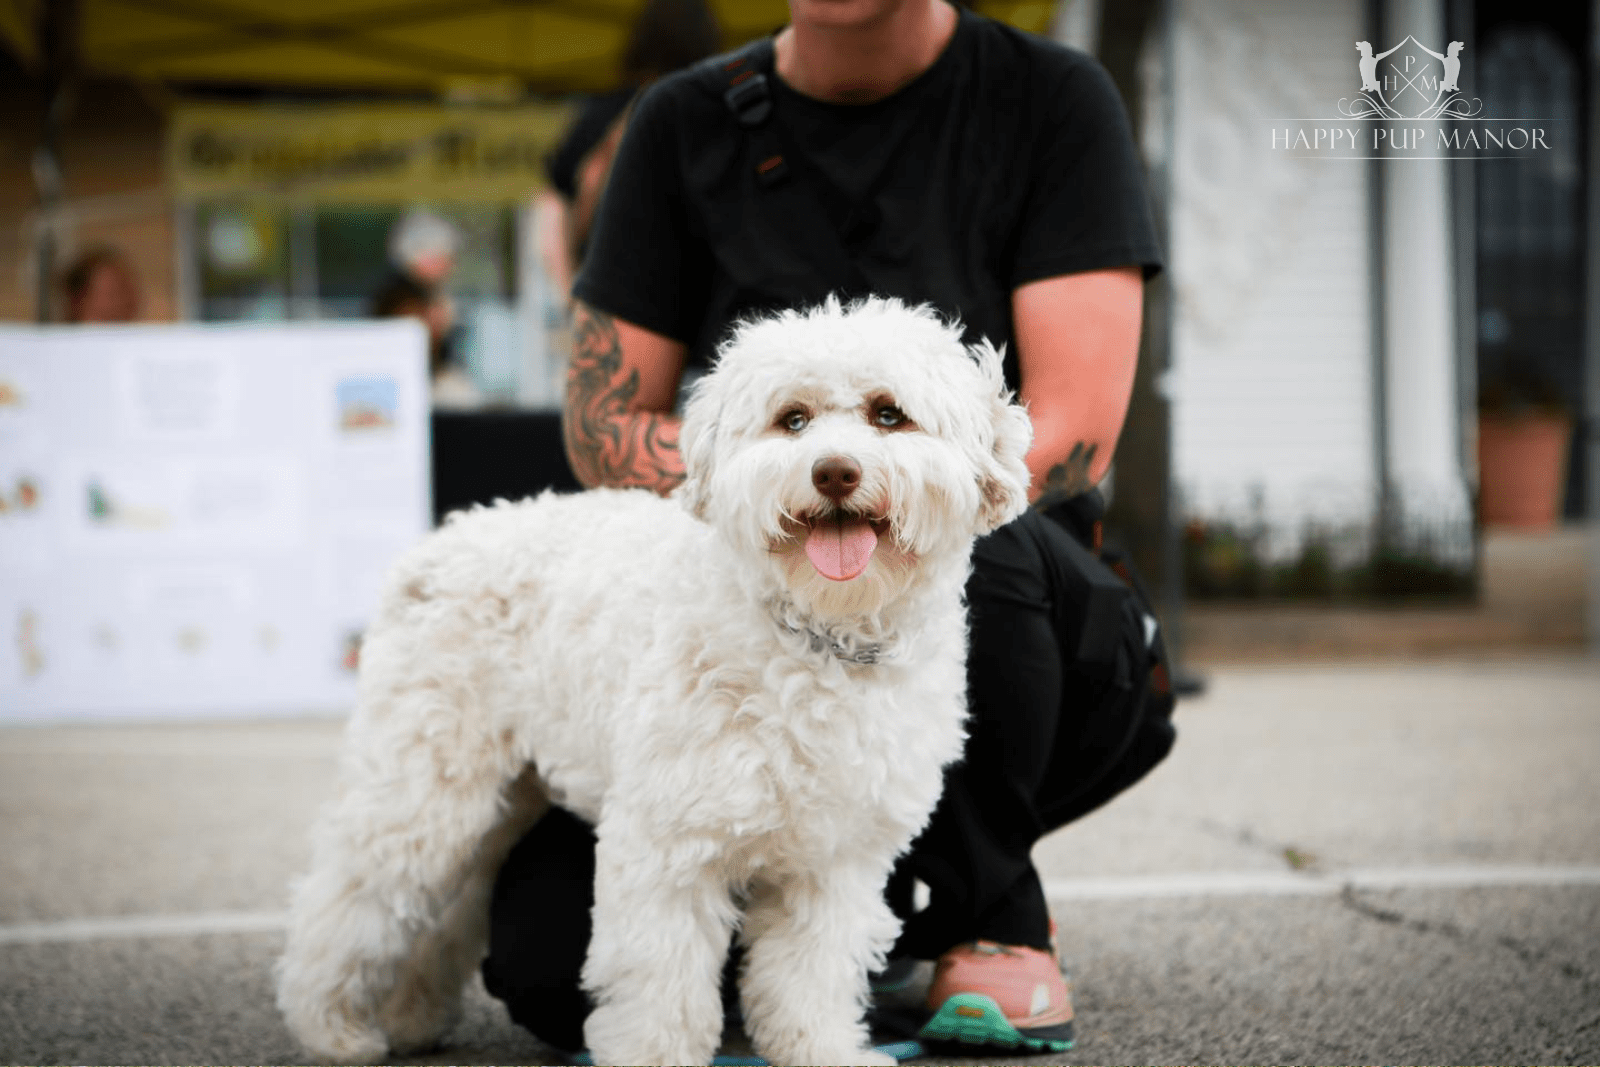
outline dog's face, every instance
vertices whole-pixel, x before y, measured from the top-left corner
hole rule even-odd
[[[805,313],[793,312],[743,325],[721,351],[716,368],[699,383],[687,408],[681,442],[688,472],[680,497],[694,513],[720,529],[729,545],[782,585],[801,608],[823,617],[876,611],[911,586],[926,567],[964,566],[973,538],[1015,517],[1025,507],[1028,473],[1022,460],[1032,437],[1028,417],[1005,393],[999,354],[987,345],[966,348],[956,330],[930,310],[875,298],[844,309],[834,300]]]

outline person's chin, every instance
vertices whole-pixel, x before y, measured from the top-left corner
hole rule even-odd
[[[886,20],[911,0],[789,0],[792,21],[807,23],[818,27],[841,28],[866,27]]]

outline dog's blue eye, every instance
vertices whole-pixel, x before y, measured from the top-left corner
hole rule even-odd
[[[907,420],[905,414],[897,407],[893,405],[883,405],[875,409],[873,415],[875,423],[879,426],[885,428],[895,428],[904,424]]]
[[[809,417],[804,411],[794,410],[780,417],[780,425],[790,432],[797,433],[805,429],[809,422]]]

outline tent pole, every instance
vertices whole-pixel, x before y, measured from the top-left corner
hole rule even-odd
[[[1600,659],[1600,302],[1600,225],[1600,0],[1591,0],[1586,62],[1589,92],[1586,245],[1588,298],[1584,318],[1585,343],[1586,397],[1580,427],[1586,436],[1588,484],[1585,505],[1590,537],[1588,574],[1589,590],[1587,623],[1590,655]]]
[[[32,172],[38,196],[39,209],[35,231],[36,294],[35,311],[38,323],[51,321],[53,280],[57,269],[59,225],[64,192],[60,144],[72,102],[76,69],[78,24],[78,0],[52,0],[41,5],[38,27],[43,103],[39,141],[32,160]]]

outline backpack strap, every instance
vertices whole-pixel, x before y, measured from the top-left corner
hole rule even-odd
[[[737,53],[721,66],[727,78],[727,87],[723,93],[723,101],[757,147],[756,177],[763,187],[774,187],[789,177],[791,170],[775,131],[768,122],[772,112],[772,93],[766,70],[771,69],[772,49],[770,40],[763,39]]]
[[[790,176],[791,170],[783,147],[769,121],[773,108],[773,97],[769,79],[775,58],[770,38],[761,38],[728,55],[717,57],[707,63],[705,70],[712,90],[719,95],[741,129],[756,148],[755,174],[762,188],[778,186]]]
[[[853,205],[844,204],[823,175],[799,153],[790,151],[774,118],[774,52],[771,38],[761,38],[733,52],[701,62],[698,74],[703,87],[721,100],[735,121],[736,128],[751,148],[749,166],[762,196],[757,202],[764,210],[782,214],[800,224],[807,238],[807,246],[825,256],[824,271],[841,295],[867,296],[872,289],[844,244],[835,212],[829,212],[824,194],[832,193],[845,209],[846,227],[860,214]]]

